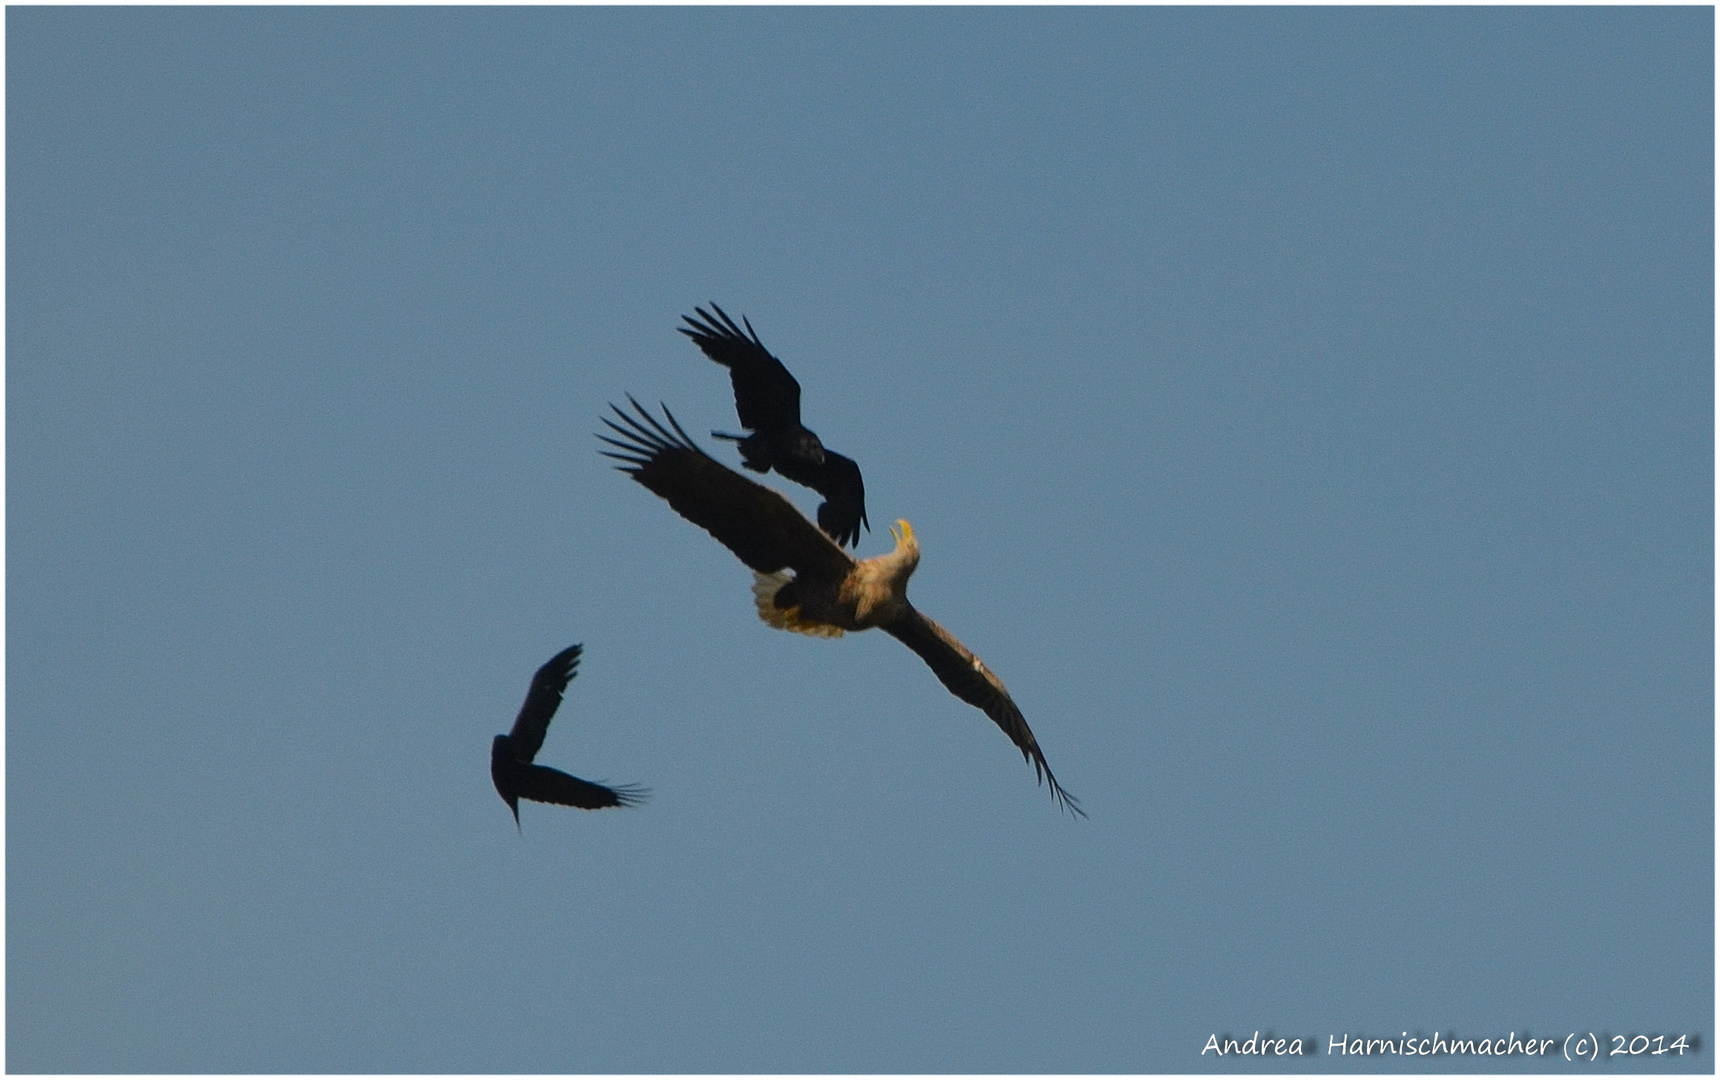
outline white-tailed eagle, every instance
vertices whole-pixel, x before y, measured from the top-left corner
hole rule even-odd
[[[906,598],[906,586],[920,559],[920,547],[907,521],[899,521],[891,531],[897,545],[892,553],[857,561],[782,496],[717,462],[695,445],[665,407],[668,428],[630,398],[636,417],[612,405],[616,416],[603,420],[618,437],[597,436],[617,450],[603,450],[640,484],[666,500],[677,513],[710,533],[755,572],[755,600],[762,620],[777,628],[826,637],[878,627],[901,641],[922,658],[952,694],[983,711],[1006,733],[1048,786],[1058,805],[1084,817],[1075,799],[1058,784],[1031,729],[999,678],[947,630],[915,609]]]

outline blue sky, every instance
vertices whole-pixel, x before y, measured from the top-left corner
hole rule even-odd
[[[1713,1071],[1713,17],[1711,9],[8,9],[7,16],[7,1063],[9,1071],[1234,1071],[1257,1063],[1199,1055],[1211,1034],[1300,1036],[1694,1034],[1699,1052],[1612,1062],[1613,1069]],[[608,401],[665,401],[696,435],[736,424],[725,377],[673,329],[708,300],[750,320],[803,383],[805,421],[865,471],[874,555],[905,516],[924,545],[910,595],[1000,673],[1089,821],[1061,817],[1006,739],[882,633],[815,642],[759,623],[740,562],[600,459],[592,434]],[[596,814],[525,804],[519,834],[486,775],[489,738],[508,727],[535,667],[573,641],[587,654],[539,759],[582,776],[650,786],[645,807]],[[1538,1061],[1442,1058],[1439,1070],[1550,1069]],[[1272,1068],[1388,1071],[1322,1053]]]

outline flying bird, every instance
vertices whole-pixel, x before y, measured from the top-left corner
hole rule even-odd
[[[729,369],[739,421],[751,434],[744,437],[714,432],[713,436],[738,443],[744,468],[766,474],[773,468],[787,479],[818,492],[827,500],[817,509],[818,525],[840,545],[855,546],[863,524],[869,530],[864,504],[864,487],[860,469],[852,459],[824,447],[817,435],[801,424],[799,383],[764,346],[744,316],[745,332],[713,301],[714,315],[695,307],[697,317],[683,316],[687,326],[676,328],[698,345],[707,357]]]
[[[496,735],[492,743],[491,772],[495,787],[519,823],[518,799],[523,798],[534,801],[590,809],[637,805],[647,793],[633,786],[612,788],[578,778],[550,767],[533,764],[569,682],[574,676],[583,647],[575,643],[549,660],[534,675],[528,694],[508,735]]]
[[[755,572],[754,599],[761,620],[780,629],[825,637],[877,627],[901,641],[922,658],[951,694],[982,710],[1013,741],[1060,807],[1085,818],[1075,799],[1058,784],[1031,729],[1000,679],[953,635],[913,607],[906,598],[906,583],[920,561],[920,547],[908,522],[900,519],[891,530],[896,549],[887,555],[856,561],[780,494],[720,464],[695,445],[665,406],[666,427],[630,397],[636,417],[611,404],[617,419],[602,418],[619,439],[600,434],[598,438],[618,449],[600,452],[623,463],[617,467],[669,503],[677,513],[710,533]]]

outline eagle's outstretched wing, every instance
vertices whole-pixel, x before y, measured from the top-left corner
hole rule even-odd
[[[909,605],[901,617],[881,628],[905,644],[924,660],[948,690],[963,701],[980,709],[1004,731],[1033,766],[1037,777],[1047,783],[1057,804],[1085,818],[1076,799],[1065,791],[1056,780],[1024,716],[1009,695],[1001,680],[976,656],[944,628]]]
[[[583,646],[575,644],[559,653],[539,668],[533,678],[527,697],[508,736],[516,758],[521,763],[531,763],[544,742],[548,727],[562,700],[565,689],[575,674]]]
[[[800,385],[783,364],[766,349],[744,317],[745,333],[717,304],[711,303],[714,315],[695,307],[696,316],[682,316],[688,326],[676,328],[692,340],[709,358],[729,369],[739,420],[748,430],[776,430],[800,427]]]
[[[517,796],[533,801],[589,809],[634,806],[643,801],[648,793],[636,786],[626,785],[613,788],[578,778],[547,766],[530,765],[521,769],[515,776]]]
[[[677,513],[702,528],[737,555],[751,569],[768,575],[789,567],[799,574],[839,580],[854,568],[855,561],[783,496],[718,463],[696,446],[664,406],[667,428],[629,396],[636,417],[611,404],[615,417],[602,419],[621,438],[597,437],[619,450],[600,452],[623,463],[618,468],[667,501]]]

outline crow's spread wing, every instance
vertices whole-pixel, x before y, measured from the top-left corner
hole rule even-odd
[[[745,332],[713,302],[714,315],[695,307],[696,316],[682,316],[688,325],[677,329],[687,336],[712,360],[729,368],[739,421],[748,430],[773,430],[797,428],[800,424],[800,386],[783,364],[766,349],[744,317]]]
[[[790,567],[800,575],[843,578],[856,565],[850,556],[781,495],[716,462],[696,446],[665,407],[666,427],[630,397],[636,417],[612,405],[616,417],[603,420],[620,438],[597,436],[620,451],[600,451],[624,464],[617,467],[668,502],[678,514],[709,532],[753,570],[768,574]]]
[[[575,644],[559,653],[543,665],[534,676],[528,693],[509,735],[517,760],[530,763],[543,744],[549,724],[560,704],[567,685],[574,676],[582,650],[581,645]]]
[[[825,462],[815,482],[807,482],[808,486],[825,496],[826,501],[818,508],[817,515],[820,527],[841,545],[854,546],[858,541],[862,524],[869,528],[864,503],[864,485],[860,470],[853,459],[826,449],[824,454]]]
[[[924,660],[950,692],[965,702],[980,709],[1004,731],[1032,764],[1038,777],[1048,784],[1056,803],[1082,817],[1086,816],[1077,803],[1056,781],[1031,729],[999,678],[976,656],[939,624],[909,606],[903,616],[882,628],[904,643]]]
[[[534,801],[590,809],[637,805],[648,793],[634,786],[609,787],[581,779],[547,766],[531,765],[522,769],[517,777],[517,796]]]

